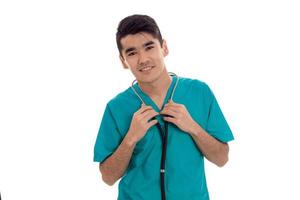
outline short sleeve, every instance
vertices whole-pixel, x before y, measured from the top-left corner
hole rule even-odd
[[[235,139],[234,138],[232,132],[223,114],[215,96],[207,84],[206,87],[206,94],[209,101],[209,105],[206,130],[210,135],[223,142],[228,142]]]
[[[113,115],[109,106],[109,104],[107,104],[102,119],[98,133],[94,148],[94,162],[102,162],[114,152],[118,147],[122,140],[121,134],[120,133],[117,127],[116,121],[113,116]]]

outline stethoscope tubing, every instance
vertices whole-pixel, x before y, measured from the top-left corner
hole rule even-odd
[[[164,126],[165,130],[163,130],[163,129],[159,123],[157,123],[157,126],[159,130],[161,136],[162,142],[162,153],[161,157],[160,174],[160,182],[161,194],[161,198],[162,200],[166,200],[165,187],[165,165],[167,148],[168,132],[168,122],[164,122]],[[174,93],[178,83],[179,79],[179,78],[175,73],[171,72],[168,73],[172,76],[176,76],[177,79],[174,87],[171,94],[170,100],[173,100]],[[134,88],[133,86],[136,81],[135,79],[132,83],[131,88],[136,95],[141,101],[145,106],[146,104],[142,98],[137,92]]]

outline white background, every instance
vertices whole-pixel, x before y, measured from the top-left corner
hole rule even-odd
[[[269,1],[263,0],[241,1],[186,1],[178,3],[171,1],[111,1],[105,4],[98,1],[73,1],[69,0],[37,1],[30,0],[26,1],[2,0],[0,4],[0,189],[3,200],[96,199],[117,199],[117,184],[110,188],[101,181],[97,163],[93,163],[93,148],[105,104],[119,92],[130,86],[133,77],[129,71],[123,69],[118,59],[118,54],[115,42],[115,34],[118,22],[125,16],[137,13],[150,15],[156,20],[171,52],[166,59],[167,68],[181,76],[199,79],[208,83],[214,92],[235,136],[235,141],[230,143],[231,150],[229,163],[223,169],[206,162],[206,170],[211,200],[300,199],[299,188],[300,172],[298,139],[299,127],[300,97],[299,93],[300,41],[300,8],[297,1]]]

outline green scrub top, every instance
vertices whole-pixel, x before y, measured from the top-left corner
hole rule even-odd
[[[167,200],[209,200],[209,195],[206,182],[204,167],[204,159],[203,155],[189,134],[179,129],[176,125],[169,123],[169,130],[167,148],[165,171],[165,187]],[[136,145],[128,167],[124,175],[119,182],[119,189],[118,200],[156,200],[161,199],[160,182],[160,167],[162,148],[162,143],[158,127],[155,125],[149,129],[145,135]],[[214,95],[206,83],[198,80],[180,77],[173,98],[174,103],[184,104],[192,117],[197,123],[211,135],[220,141],[225,142],[233,140],[233,135],[225,119]],[[116,150],[125,136],[129,129],[133,115],[141,106],[141,102],[130,87],[109,101],[104,112],[94,148],[94,161],[101,163]],[[137,83],[133,86],[146,104],[151,106],[159,113],[159,109],[149,96],[142,91]],[[177,78],[172,75],[172,82],[169,88],[163,105],[167,103],[170,97]],[[158,122],[163,126],[163,121],[161,117]]]

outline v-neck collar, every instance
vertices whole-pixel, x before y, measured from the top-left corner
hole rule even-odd
[[[169,100],[173,89],[176,81],[176,77],[175,76],[171,76],[172,80],[171,79],[171,83],[168,89],[165,97],[164,100],[161,110],[160,110],[156,104],[147,94],[142,91],[137,82],[133,86],[146,104],[153,107],[152,108],[157,112],[160,112],[164,107],[164,106],[168,101]]]

